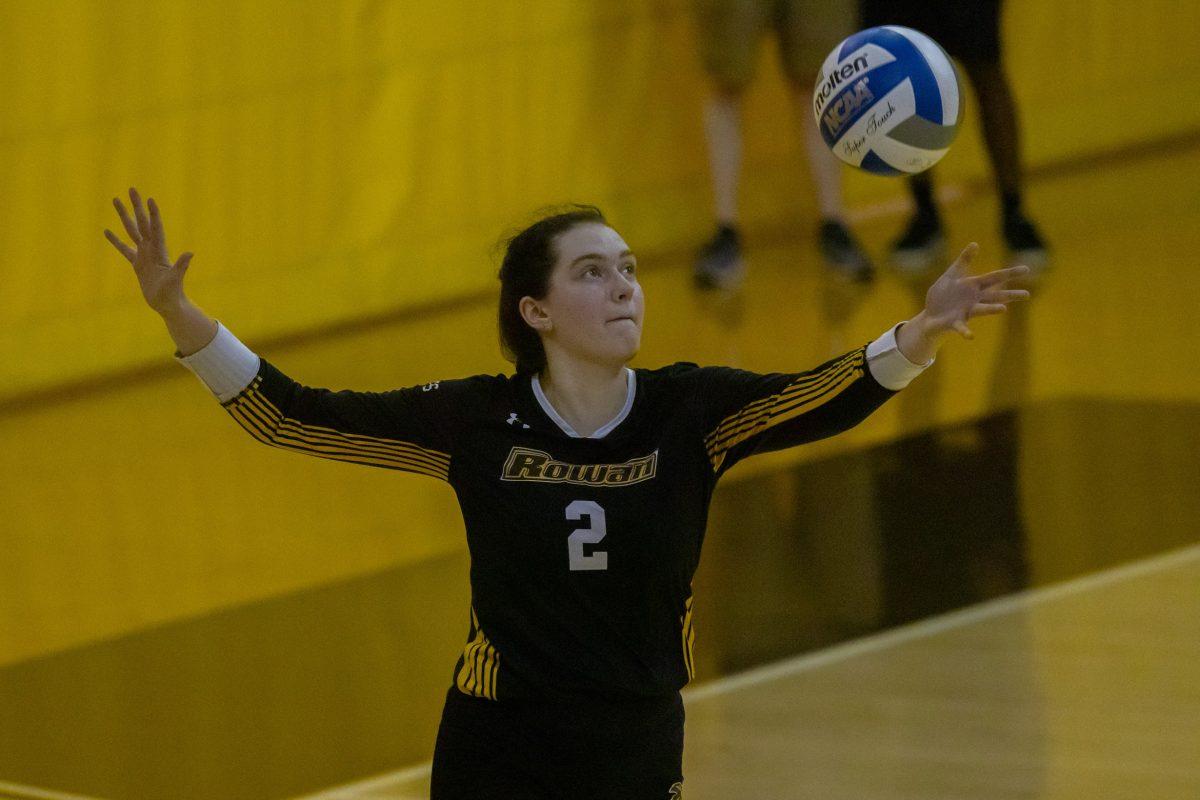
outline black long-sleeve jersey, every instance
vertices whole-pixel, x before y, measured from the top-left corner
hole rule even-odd
[[[483,375],[379,393],[332,391],[301,386],[264,360],[251,384],[223,406],[248,432],[264,443],[321,457],[423,474],[449,482],[460,501],[469,548],[472,599],[468,640],[454,672],[454,684],[466,694],[493,699],[526,696],[652,696],[676,692],[693,677],[692,579],[700,556],[710,499],[718,478],[741,458],[830,436],[857,424],[893,395],[869,374],[864,346],[803,374],[766,374],[681,363],[657,369],[632,369],[629,403],[615,427],[599,438],[573,437],[554,417],[530,376]]]

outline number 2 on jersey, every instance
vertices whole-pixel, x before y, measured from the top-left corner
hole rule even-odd
[[[607,551],[595,551],[590,554],[584,554],[584,544],[596,544],[606,537],[606,522],[604,509],[597,503],[589,500],[577,500],[570,503],[566,509],[567,520],[579,520],[584,516],[588,517],[590,527],[577,529],[568,537],[569,566],[571,571],[607,570]]]

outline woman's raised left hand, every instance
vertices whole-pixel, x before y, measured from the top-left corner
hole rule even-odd
[[[967,323],[971,318],[1004,313],[1011,302],[1028,299],[1030,295],[1027,290],[1005,288],[1008,282],[1029,274],[1028,266],[1015,266],[978,275],[969,275],[969,267],[979,248],[973,241],[927,291],[925,308],[922,313],[925,333],[930,337],[953,331],[968,339],[973,339],[974,335]]]
[[[925,308],[919,314],[901,326],[896,335],[897,347],[903,355],[915,364],[927,364],[937,351],[943,336],[954,331],[969,340],[975,336],[966,323],[974,317],[1004,313],[1009,303],[1026,299],[1030,296],[1027,290],[1005,288],[1008,282],[1028,274],[1030,269],[1025,266],[1016,266],[979,275],[970,275],[968,269],[978,249],[977,243],[971,243],[927,291]]]

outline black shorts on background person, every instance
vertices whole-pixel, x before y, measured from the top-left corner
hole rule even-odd
[[[1045,265],[1047,246],[1035,225],[1024,213],[1022,193],[1020,135],[1015,104],[1003,67],[1001,32],[1001,0],[862,0],[861,11],[864,28],[892,24],[913,28],[933,38],[959,63],[973,85],[979,104],[984,138],[1001,201],[1001,232],[1011,261],[1026,264],[1036,269]],[[944,228],[934,202],[931,171],[910,178],[909,185],[917,208],[902,235],[892,244],[892,257],[897,267],[907,272],[922,273],[946,254]]]

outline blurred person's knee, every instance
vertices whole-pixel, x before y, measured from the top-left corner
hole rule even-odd
[[[719,94],[735,99],[742,94],[755,77],[760,42],[769,17],[770,2],[766,0],[693,0],[701,57],[705,70]]]
[[[833,48],[855,31],[859,20],[858,5],[852,0],[784,0],[779,11],[778,28],[781,63],[784,74],[796,92],[803,93],[812,91],[822,64]]]

